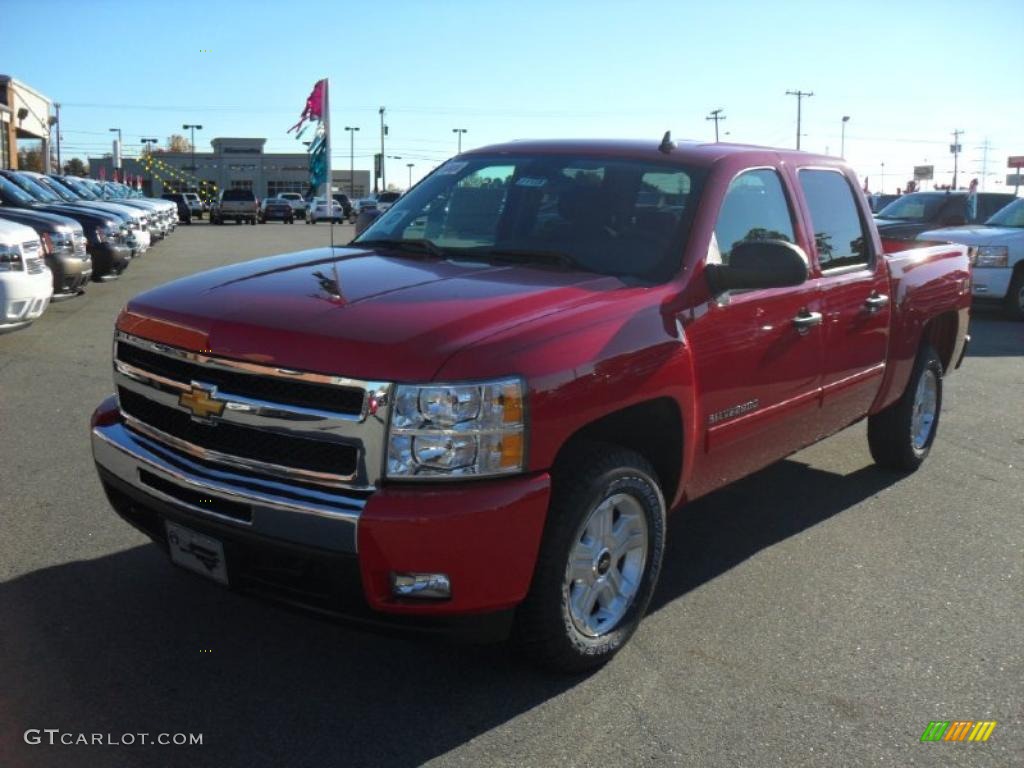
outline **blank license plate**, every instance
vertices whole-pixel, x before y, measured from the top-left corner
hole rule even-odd
[[[167,540],[171,560],[178,565],[212,579],[225,585],[229,583],[223,546],[220,541],[172,522],[165,521]]]

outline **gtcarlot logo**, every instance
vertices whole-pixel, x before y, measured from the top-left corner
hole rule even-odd
[[[106,746],[135,746],[139,745],[192,746],[203,744],[203,734],[183,733],[154,733],[145,732],[116,734],[112,733],[81,733],[67,732],[53,728],[29,729],[24,732],[24,741],[28,745]]]

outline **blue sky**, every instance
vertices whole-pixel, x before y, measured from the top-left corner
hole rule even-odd
[[[847,114],[846,157],[877,190],[884,162],[886,191],[904,183],[915,164],[934,163],[938,179],[949,181],[951,131],[963,128],[961,170],[979,176],[989,141],[987,189],[1001,189],[1008,154],[1024,154],[1024,63],[1019,44],[1024,8],[1021,0],[788,2],[605,2],[601,0],[390,2],[379,3],[152,0],[37,0],[6,3],[3,70],[62,103],[64,155],[96,155],[110,150],[110,127],[122,127],[128,155],[137,152],[141,136],[168,137],[186,123],[203,123],[196,144],[203,151],[216,136],[266,136],[268,151],[293,151],[302,146],[285,132],[295,120],[315,79],[330,76],[334,167],[348,167],[349,146],[343,125],[360,126],[355,143],[356,167],[368,168],[379,145],[379,105],[387,106],[388,142],[388,180],[407,181],[406,162],[415,162],[414,180],[456,151],[455,127],[467,128],[463,147],[535,137],[659,137],[669,127],[677,138],[713,139],[713,124],[704,118],[714,108],[724,108],[723,140],[791,147],[795,143],[796,102],[785,90],[814,91],[804,103],[803,149],[839,155],[841,117]]]

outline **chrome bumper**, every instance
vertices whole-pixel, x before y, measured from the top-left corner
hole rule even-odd
[[[130,430],[122,422],[93,428],[91,437],[94,460],[98,466],[144,493],[200,518],[213,520],[270,538],[342,553],[357,553],[357,525],[368,495],[322,491],[201,464],[170,450],[165,446]],[[209,498],[247,507],[251,513],[248,520],[225,515],[186,500],[197,492]],[[146,473],[162,482],[146,481]],[[174,495],[175,488],[182,488],[182,494]]]

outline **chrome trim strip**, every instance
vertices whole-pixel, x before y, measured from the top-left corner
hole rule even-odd
[[[96,463],[123,481],[177,507],[184,508],[200,516],[212,518],[243,528],[269,534],[268,528],[277,528],[275,535],[279,536],[283,524],[288,533],[285,538],[327,548],[355,552],[356,529],[365,501],[361,499],[339,498],[336,504],[329,503],[319,494],[310,496],[310,501],[299,501],[232,485],[230,473],[221,472],[206,474],[204,468],[196,467],[193,475],[172,465],[126,429],[123,424],[109,425],[92,429],[92,449]],[[240,520],[189,504],[140,482],[137,472],[141,467],[168,481],[202,493],[253,506],[252,522]],[[329,524],[342,524],[350,538],[344,543],[339,536],[324,540],[324,528],[313,520]],[[293,496],[302,494],[302,490],[285,486]],[[252,483],[250,478],[238,476],[238,482]]]

